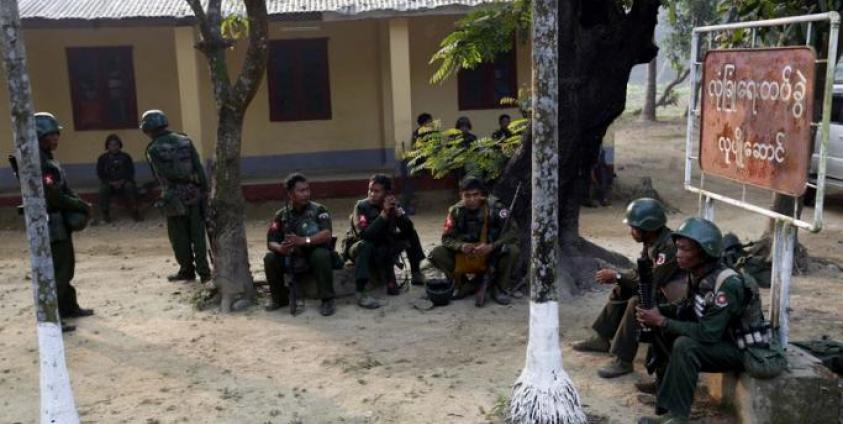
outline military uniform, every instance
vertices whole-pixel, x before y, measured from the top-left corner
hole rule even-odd
[[[639,303],[638,286],[639,280],[637,271],[633,269],[629,272],[619,273],[620,277],[610,295],[609,300],[591,327],[603,338],[611,341],[610,353],[625,362],[632,362],[637,354],[638,346],[637,336],[639,325],[635,316],[635,308]],[[646,255],[653,263],[653,283],[656,288],[663,289],[682,277],[675,260],[676,250],[671,235],[671,230],[666,227],[662,227],[658,234],[656,241],[651,244],[645,244],[642,256]],[[665,299],[661,291],[656,290],[657,302],[662,303]]]
[[[387,218],[381,216],[382,207],[371,203],[367,198],[357,202],[351,217],[352,224],[348,251],[349,258],[355,262],[355,278],[358,283],[357,291],[362,291],[366,288],[358,286],[370,280],[371,276],[371,267],[374,265],[387,282],[394,282],[394,263],[400,252],[406,250],[412,272],[417,274],[420,270],[420,263],[424,256],[419,238],[412,222],[399,206],[395,214]]]
[[[264,267],[272,298],[273,303],[279,305],[289,304],[289,290],[284,284],[284,274],[289,271],[300,272],[304,267],[297,263],[296,258],[303,262],[315,276],[319,296],[324,302],[334,298],[333,277],[333,266],[332,247],[330,242],[320,245],[302,246],[295,248],[293,255],[284,256],[272,251],[268,252],[264,258]],[[301,210],[297,210],[288,205],[276,212],[267,233],[267,242],[283,243],[286,234],[294,234],[301,237],[312,236],[324,230],[332,231],[332,222],[329,212],[324,206],[314,202],[310,202]]]
[[[517,223],[510,221],[506,229],[504,226],[510,213],[508,209],[493,198],[488,198],[475,210],[469,210],[461,201],[450,207],[443,229],[442,244],[433,249],[428,258],[433,265],[446,274],[449,278],[454,279],[456,256],[465,243],[480,243],[485,223],[487,227],[486,242],[491,244],[495,248],[489,255],[487,261],[487,269],[494,271],[494,282],[498,289],[505,290],[510,289],[510,273],[518,258],[519,254],[517,231]],[[455,284],[462,285],[461,281],[454,280]]]
[[[672,304],[659,306],[660,311],[667,319],[662,330],[668,337],[674,337],[666,371],[657,393],[657,407],[668,411],[675,416],[684,417],[689,416],[699,372],[716,372],[739,371],[743,369],[742,354],[734,339],[739,333],[738,325],[747,303],[745,285],[740,275],[720,263],[712,262],[702,277],[688,276],[689,287],[688,298],[685,308]]]
[[[178,279],[192,279],[197,272],[203,281],[210,279],[211,273],[207,258],[204,209],[207,190],[207,181],[204,169],[197,153],[190,139],[184,135],[165,130],[157,133],[146,149],[147,159],[162,188],[160,201],[157,203],[167,218],[168,235],[179,266]]]
[[[75,255],[72,237],[72,230],[67,222],[71,214],[88,214],[88,205],[70,189],[67,183],[64,172],[59,162],[55,160],[51,152],[41,149],[41,166],[46,204],[49,217],[49,232],[60,316],[65,317],[77,316],[81,309],[77,301],[76,290],[71,284],[75,271]]]
[[[116,194],[123,194],[126,198],[135,219],[139,217],[137,214],[137,190],[135,182],[135,170],[133,161],[130,155],[122,151],[115,152],[117,153],[105,152],[98,158],[97,167],[97,174],[101,184],[99,192],[100,210],[105,219],[110,219],[110,211],[111,197]],[[111,185],[116,182],[122,182],[118,187]]]

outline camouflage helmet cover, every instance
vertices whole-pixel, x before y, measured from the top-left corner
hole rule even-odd
[[[656,231],[663,227],[667,221],[666,214],[663,205],[657,200],[650,198],[640,198],[633,201],[628,205],[623,222],[628,225],[646,231]]]
[[[34,114],[37,138],[40,139],[45,136],[54,133],[59,133],[63,129],[53,114],[46,112],[39,112]]]
[[[723,249],[726,250],[737,248],[744,248],[738,236],[731,232],[723,235]]]
[[[694,241],[699,244],[700,248],[711,258],[718,258],[722,255],[723,249],[723,237],[721,232],[717,226],[712,222],[699,217],[690,217],[685,220],[673,234],[674,240],[680,237],[687,238]]]
[[[153,109],[154,110],[149,110],[143,113],[139,127],[142,131],[152,131],[160,128],[169,126],[168,120],[165,114],[161,110]]]

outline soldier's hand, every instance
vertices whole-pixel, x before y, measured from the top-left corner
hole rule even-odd
[[[302,237],[292,234],[287,234],[285,237],[284,243],[290,244],[292,246],[301,246],[305,244],[306,244],[305,239]]]
[[[610,269],[601,269],[595,274],[595,279],[598,283],[605,284],[611,284],[617,282],[617,271]]]
[[[493,246],[492,245],[487,243],[484,243],[479,245],[474,248],[474,254],[482,256],[486,256],[490,254],[493,250]]]
[[[649,309],[645,309],[640,305],[636,307],[636,317],[639,322],[645,325],[652,327],[662,327],[666,321],[666,317],[663,316],[657,308]]]
[[[283,241],[280,246],[279,253],[282,255],[289,255],[292,251],[294,247],[293,244],[286,241]]]
[[[461,251],[466,254],[471,254],[475,251],[475,246],[472,244],[468,243],[464,243],[461,248]]]

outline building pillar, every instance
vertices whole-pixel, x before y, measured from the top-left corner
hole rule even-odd
[[[195,48],[194,28],[190,26],[176,26],[174,30],[174,40],[178,81],[180,113],[182,121],[180,130],[190,136],[200,156],[207,161],[213,154],[213,142],[202,131],[200,91],[197,52]]]
[[[404,18],[394,18],[386,21],[382,30],[382,50],[381,63],[382,67],[383,109],[384,114],[383,125],[386,148],[393,147],[396,159],[400,159],[401,155],[410,148],[410,138],[413,126],[412,111],[409,30],[408,20]]]

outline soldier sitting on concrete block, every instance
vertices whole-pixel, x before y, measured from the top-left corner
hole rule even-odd
[[[461,201],[450,207],[443,229],[442,244],[433,249],[428,258],[431,263],[455,283],[456,297],[462,297],[472,292],[476,294],[475,305],[481,308],[485,303],[487,290],[490,290],[495,301],[503,305],[509,304],[510,275],[512,266],[516,263],[519,253],[516,223],[509,220],[510,211],[493,197],[484,198],[484,188],[480,179],[469,175],[461,181],[460,188]],[[463,277],[472,273],[478,283],[463,281]]]
[[[764,320],[757,285],[745,281],[740,274],[729,268],[720,260],[723,249],[723,237],[716,224],[701,218],[693,217],[685,220],[673,234],[678,266],[688,272],[688,295],[685,303],[664,305],[651,309],[637,308],[637,318],[640,323],[654,329],[656,337],[662,339],[653,346],[666,346],[671,352],[663,352],[668,359],[666,370],[656,396],[656,416],[640,418],[639,424],[673,423],[680,424],[688,421],[700,372],[717,373],[744,370],[744,349],[769,346],[772,341],[772,333],[768,322]]]
[[[284,184],[289,203],[276,212],[267,233],[267,247],[269,251],[264,258],[265,274],[270,287],[271,300],[265,309],[269,312],[290,304],[289,290],[284,284],[284,274],[305,267],[314,275],[321,300],[320,314],[324,316],[334,315],[335,310],[333,272],[332,221],[328,210],[322,205],[311,201],[311,190],[306,178],[301,173],[294,173],[287,177]]]
[[[364,308],[373,309],[380,306],[378,302],[366,293],[366,287],[375,271],[386,282],[387,294],[396,296],[401,292],[397,283],[394,268],[396,260],[403,250],[407,252],[414,285],[424,285],[424,278],[420,269],[420,264],[424,256],[419,238],[411,220],[392,195],[392,181],[387,175],[375,174],[370,178],[367,198],[357,202],[351,217],[351,229],[343,243],[345,256],[355,262],[355,276],[358,305]]]

